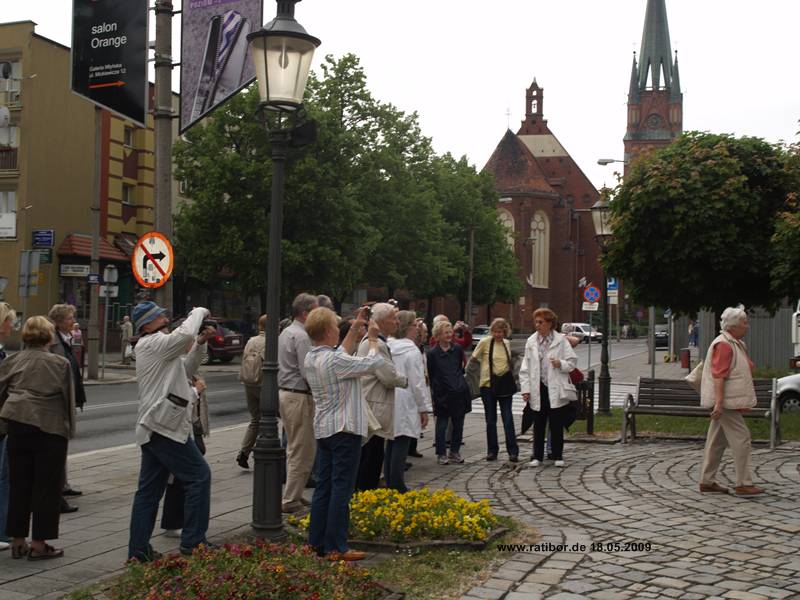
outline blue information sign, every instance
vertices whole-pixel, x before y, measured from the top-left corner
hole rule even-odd
[[[618,286],[618,279],[615,277],[608,277],[607,282],[607,290],[610,291],[618,291],[619,287]]]
[[[32,244],[34,248],[53,248],[54,244],[54,229],[35,229],[32,233]]]

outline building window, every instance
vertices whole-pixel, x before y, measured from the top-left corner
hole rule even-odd
[[[549,288],[549,261],[550,231],[549,220],[546,214],[541,211],[537,211],[531,220],[530,227],[530,234],[532,250],[532,260],[531,264],[532,270],[529,279],[532,287],[541,288]]]
[[[134,203],[134,186],[125,184],[123,184],[122,191],[122,204],[133,205]]]
[[[20,60],[8,60],[0,58],[0,105],[18,106],[20,101],[20,85],[22,78],[22,68]]]
[[[515,223],[513,215],[507,210],[503,209],[498,209],[498,217],[500,222],[506,229],[506,241],[511,251],[514,252],[515,236]]]
[[[124,146],[132,148],[134,145],[134,131],[132,127],[124,127]]]
[[[6,190],[0,189],[0,239],[16,238],[16,190]]]

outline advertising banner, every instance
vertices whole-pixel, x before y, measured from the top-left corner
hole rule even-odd
[[[73,0],[71,83],[73,91],[100,106],[108,109],[144,127],[147,104],[147,84],[148,0]]]
[[[182,14],[181,60],[181,108],[180,129],[181,133],[255,79],[254,70],[246,35],[260,28],[262,23],[262,0],[184,0]]]

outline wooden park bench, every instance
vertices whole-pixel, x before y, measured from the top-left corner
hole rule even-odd
[[[626,444],[629,430],[633,441],[636,437],[636,414],[652,415],[709,417],[710,409],[700,406],[700,395],[685,380],[639,378],[636,397],[628,393],[623,409],[621,441]],[[743,415],[748,418],[766,418],[770,420],[770,449],[780,444],[779,410],[777,403],[775,379],[755,379],[754,384],[756,392],[757,406]]]

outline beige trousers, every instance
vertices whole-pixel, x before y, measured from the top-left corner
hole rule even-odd
[[[714,483],[715,479],[725,448],[729,446],[733,456],[736,474],[736,487],[753,485],[752,481],[751,460],[751,435],[742,414],[735,410],[723,409],[721,417],[717,420],[711,420],[707,435],[703,462],[700,474],[700,483],[706,485]]]
[[[279,394],[280,414],[287,437],[287,471],[282,503],[284,509],[292,509],[300,506],[303,490],[313,468],[316,450],[316,441],[314,435],[313,423],[315,410],[312,394],[301,394],[280,390]]]
[[[260,401],[261,385],[245,385],[247,406],[250,416],[250,421],[242,442],[241,451],[245,456],[249,456],[254,446],[257,437],[260,420]]]

